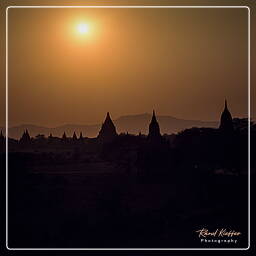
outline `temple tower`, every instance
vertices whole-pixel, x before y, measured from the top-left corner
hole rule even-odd
[[[62,136],[62,141],[66,141],[67,139],[67,137],[65,131],[64,132]]]
[[[73,141],[77,141],[77,136],[75,132],[73,134],[72,140],[73,138]]]
[[[26,129],[23,134],[19,141],[21,144],[26,144],[30,143],[31,139],[27,129]]]
[[[99,132],[98,137],[97,137],[100,142],[109,142],[113,140],[117,135],[116,129],[114,125],[112,120],[111,119],[109,112],[107,112],[107,115],[105,120]]]
[[[228,109],[227,105],[227,101],[225,98],[225,106],[223,111],[221,115],[220,124],[219,129],[225,132],[229,132],[233,131],[233,125],[232,116],[229,110]]]
[[[151,121],[149,125],[149,130],[148,139],[152,141],[153,141],[161,140],[160,128],[156,118],[155,112],[153,109],[153,113]]]

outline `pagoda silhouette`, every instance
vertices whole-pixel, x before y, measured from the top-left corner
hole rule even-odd
[[[109,112],[107,112],[107,115],[105,120],[104,123],[103,123],[98,135],[97,138],[99,142],[107,143],[112,141],[113,139],[117,137],[117,134],[115,126],[110,116]]]
[[[4,137],[3,133],[1,129],[0,138],[0,152],[3,152],[4,151],[5,141],[5,135]]]
[[[5,138],[4,137],[2,130],[1,131],[0,136],[0,140],[1,142],[4,141]]]
[[[62,141],[67,141],[67,137],[65,131],[64,132],[62,136]]]
[[[108,143],[114,140],[118,135],[114,124],[108,111],[106,117],[102,125],[97,137],[97,141],[103,143]],[[228,108],[227,100],[225,99],[224,109],[221,114],[220,120],[219,129],[224,137],[229,134],[233,134],[234,129],[233,120],[232,116]],[[160,142],[160,144],[164,141],[164,137],[161,135],[160,128],[156,115],[155,110],[153,110],[152,117],[150,123],[149,123],[147,139],[152,144]],[[79,138],[74,130],[72,137],[67,137],[65,130],[62,136],[59,140],[63,142],[74,142],[72,143],[80,142],[84,142],[85,138],[81,131],[79,136]],[[32,143],[34,139],[30,137],[28,130],[26,128],[18,142],[23,145]],[[0,142],[4,141],[4,136],[1,130],[0,138]],[[49,141],[52,141],[54,138],[51,133],[48,137]],[[142,137],[142,133],[140,131],[138,137]],[[127,130],[126,135],[128,136],[130,135]]]
[[[75,132],[76,131],[74,131],[72,139],[74,142],[78,140],[77,136]]]
[[[156,118],[155,111],[153,110],[152,118],[150,123],[149,126],[148,140],[151,142],[157,142],[162,140],[162,137],[160,132],[160,128],[158,122]]]
[[[228,108],[227,104],[227,100],[225,98],[225,104],[224,109],[221,115],[220,124],[219,129],[224,132],[227,133],[232,132],[233,130],[233,121],[232,116]]]
[[[25,145],[30,143],[31,142],[31,138],[29,134],[27,129],[26,129],[23,134],[19,141],[19,143]]]
[[[84,138],[82,132],[80,132],[79,141],[83,141]]]

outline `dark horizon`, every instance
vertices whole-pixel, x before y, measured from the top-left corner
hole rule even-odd
[[[92,123],[88,122],[89,123],[84,122],[76,123],[65,122],[57,124],[53,126],[49,126],[45,124],[41,123],[35,123],[31,122],[23,123],[19,123],[15,125],[9,125],[8,127],[10,128],[20,126],[30,125],[47,127],[48,128],[55,128],[60,126],[69,125],[97,125],[102,122],[102,119],[96,122]],[[210,122],[219,122],[219,118],[221,117],[214,119],[201,119],[191,118],[189,119],[178,116],[177,115],[165,114],[158,113],[157,116],[160,117],[170,117],[176,119],[190,121]],[[142,116],[146,115],[151,116],[151,112],[146,112],[142,113],[134,113],[124,114],[113,118],[114,121],[119,119],[122,118],[127,117]],[[246,113],[245,115],[235,116],[233,117],[236,118],[248,118],[248,116]],[[1,128],[5,128],[6,126],[5,122],[3,123],[1,123],[0,126]],[[256,119],[255,119],[251,116],[250,120],[253,121],[255,121]]]
[[[33,125],[34,126],[41,126],[49,128],[54,128],[67,125],[74,125],[91,126],[101,124],[104,118],[94,123],[85,123],[87,122],[79,123],[70,123],[68,122],[60,123],[54,126],[49,126],[39,123],[27,122],[29,123],[21,123],[14,125],[10,126],[10,125],[7,127],[11,128],[19,126]],[[176,115],[161,114],[157,113],[157,116],[160,117],[170,117],[174,119],[190,121],[210,122],[219,122],[219,119],[210,120],[202,119],[190,118],[192,119],[187,119],[180,117],[174,116]],[[114,120],[112,121],[115,121],[121,118],[131,117],[150,116],[153,114],[149,112],[145,112],[143,113],[134,113],[126,114],[111,118]],[[236,118],[247,118],[246,114],[245,116],[233,117]],[[2,127],[5,128],[5,122],[4,124],[0,124],[1,129]]]
[[[53,127],[42,126],[42,125],[27,124],[17,125],[19,126],[8,127],[9,133],[9,137],[18,139],[23,131],[27,129],[32,137],[34,137],[39,134],[43,134],[47,137],[50,133],[54,136],[61,136],[64,131],[68,135],[72,136],[73,132],[81,132],[86,133],[88,137],[95,137],[103,120],[102,120],[96,124],[65,124]],[[220,120],[216,121],[189,120],[176,118],[176,117],[164,115],[160,115],[156,113],[157,118],[159,122],[161,129],[162,134],[169,134],[176,133],[183,130],[187,128],[196,127],[208,127],[217,128]],[[124,115],[114,119],[110,113],[112,119],[117,128],[118,133],[124,133],[128,132],[132,134],[140,134],[138,133],[147,134],[147,126],[150,121],[152,114],[148,113],[139,114],[135,115]],[[2,129],[5,135],[5,131],[4,127],[0,127],[1,131]]]

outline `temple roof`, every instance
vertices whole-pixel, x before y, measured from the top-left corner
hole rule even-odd
[[[100,131],[99,132],[98,138],[102,141],[109,141],[113,139],[117,134],[115,126],[110,116],[109,112],[108,111],[104,122],[105,123],[103,123]]]

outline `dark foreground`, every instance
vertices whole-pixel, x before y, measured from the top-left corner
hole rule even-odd
[[[175,170],[167,175],[153,176],[142,176],[135,173],[127,173],[125,169],[110,162],[102,161],[91,163],[69,163],[61,164],[45,163],[31,164],[27,160],[33,158],[31,153],[9,153],[9,176],[8,247],[13,248],[73,248],[146,248],[233,247],[247,247],[248,221],[247,200],[248,186],[248,176],[244,173],[237,174],[220,171],[205,175],[203,170]],[[237,238],[237,244],[201,243],[196,231],[206,227],[209,231],[224,228],[238,231],[243,234]]]
[[[186,248],[219,247],[246,248],[248,244],[248,144],[247,121],[240,120],[232,131],[228,133],[220,129],[204,128],[191,128],[177,134],[154,137],[140,135],[119,134],[109,143],[102,143],[97,139],[60,138],[39,136],[22,141],[9,140],[8,155],[8,242],[9,248],[161,248]],[[240,232],[239,237],[219,237],[207,236],[208,240],[213,239],[217,242],[203,242],[196,231],[204,228],[212,232],[218,229]],[[255,158],[251,157],[251,187],[255,188]],[[256,126],[252,124],[251,141],[256,141]],[[256,155],[255,143],[251,143],[251,156]],[[5,155],[3,151],[1,155],[3,164]],[[227,242],[218,243],[219,239]]]

